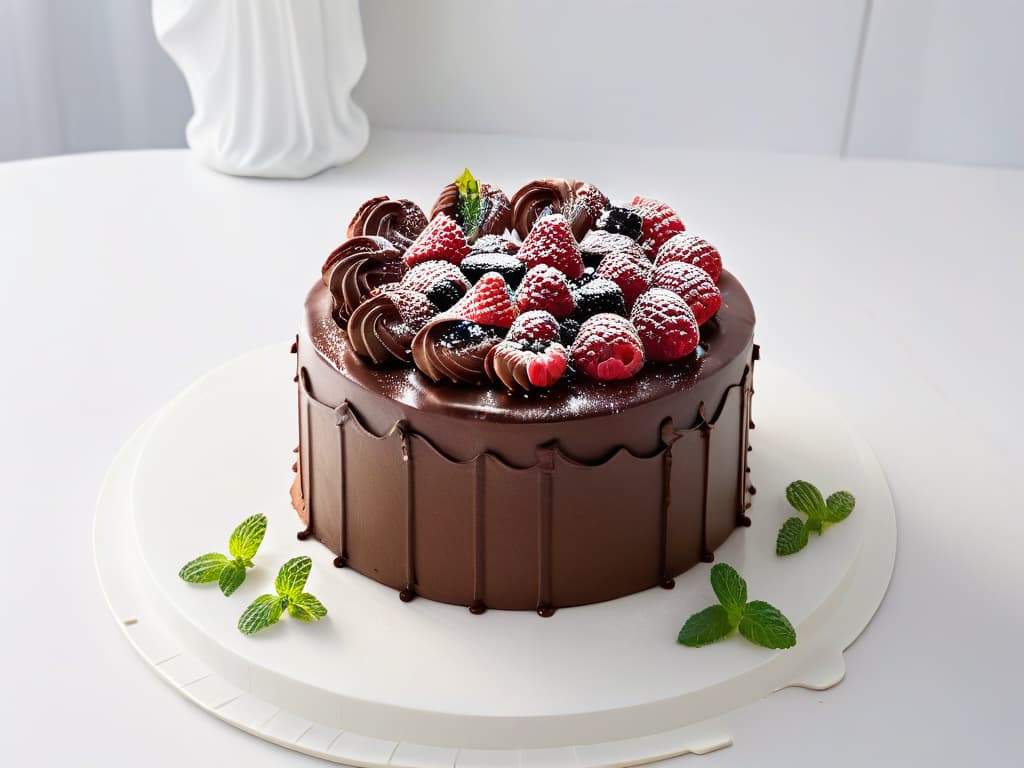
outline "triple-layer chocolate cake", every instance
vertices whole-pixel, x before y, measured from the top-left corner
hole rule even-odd
[[[348,239],[330,254],[308,297],[296,344],[299,417],[299,458],[292,498],[306,530],[336,554],[335,562],[400,591],[403,601],[418,595],[472,609],[531,609],[549,616],[556,608],[598,602],[663,585],[699,561],[707,561],[738,525],[746,525],[750,494],[747,461],[754,359],[754,314],[749,297],[710,243],[688,231],[670,206],[643,196],[615,206],[592,184],[560,179],[531,181],[509,199],[499,188],[478,182],[467,172],[443,190],[428,217],[413,201],[375,197],[359,207],[348,229]]]

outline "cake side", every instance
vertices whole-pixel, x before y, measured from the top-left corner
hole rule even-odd
[[[300,424],[300,485],[308,533],[324,543],[343,564],[400,591],[407,598],[417,595],[474,608],[549,609],[611,599],[663,584],[711,554],[745,518],[747,502],[746,456],[754,352],[752,309],[737,280],[728,278],[729,300],[718,321],[719,343],[708,341],[708,364],[686,390],[665,386],[656,398],[612,412],[558,421],[489,421],[464,408],[446,409],[440,398],[419,409],[373,387],[373,377],[357,380],[338,369],[351,354],[344,331],[325,337],[320,331],[331,314],[321,285],[311,290],[297,347]],[[603,385],[579,381],[576,393],[598,398]],[[418,376],[417,372],[399,368],[395,375]]]

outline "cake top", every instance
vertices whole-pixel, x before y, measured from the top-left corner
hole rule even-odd
[[[722,260],[716,247],[688,230],[671,206],[651,198],[635,195],[629,204],[613,204],[594,184],[550,177],[528,182],[509,199],[500,188],[476,180],[468,170],[442,189],[428,216],[411,200],[375,197],[360,205],[348,227],[348,239],[331,252],[322,268],[322,279],[332,299],[331,316],[365,366],[383,371],[411,367],[435,383],[451,382],[519,394],[565,390],[577,379],[626,383],[647,367],[658,379],[684,381],[699,372],[709,337],[718,335],[716,315],[722,306]]]

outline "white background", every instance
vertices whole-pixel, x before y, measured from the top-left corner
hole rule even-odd
[[[652,0],[362,0],[369,64],[355,95],[376,127],[515,134],[687,146],[890,157],[944,162],[1024,166],[1024,47],[1018,43],[1024,24],[1024,3],[1011,0]],[[0,159],[108,148],[184,145],[184,125],[192,111],[184,82],[153,38],[147,2],[123,0],[0,0]]]

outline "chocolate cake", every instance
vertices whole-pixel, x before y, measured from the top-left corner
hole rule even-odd
[[[669,205],[642,196],[615,206],[591,183],[540,178],[509,197],[495,186],[479,183],[467,172],[441,192],[428,217],[411,201],[376,197],[361,205],[348,228],[348,239],[330,254],[305,301],[305,315],[293,350],[297,355],[299,457],[292,499],[306,530],[336,554],[334,562],[396,589],[404,601],[417,596],[482,610],[529,609],[548,616],[557,608],[609,600],[660,585],[669,589],[676,574],[709,559],[736,527],[749,523],[748,441],[754,360],[754,312],[748,295],[710,243],[689,231]]]

